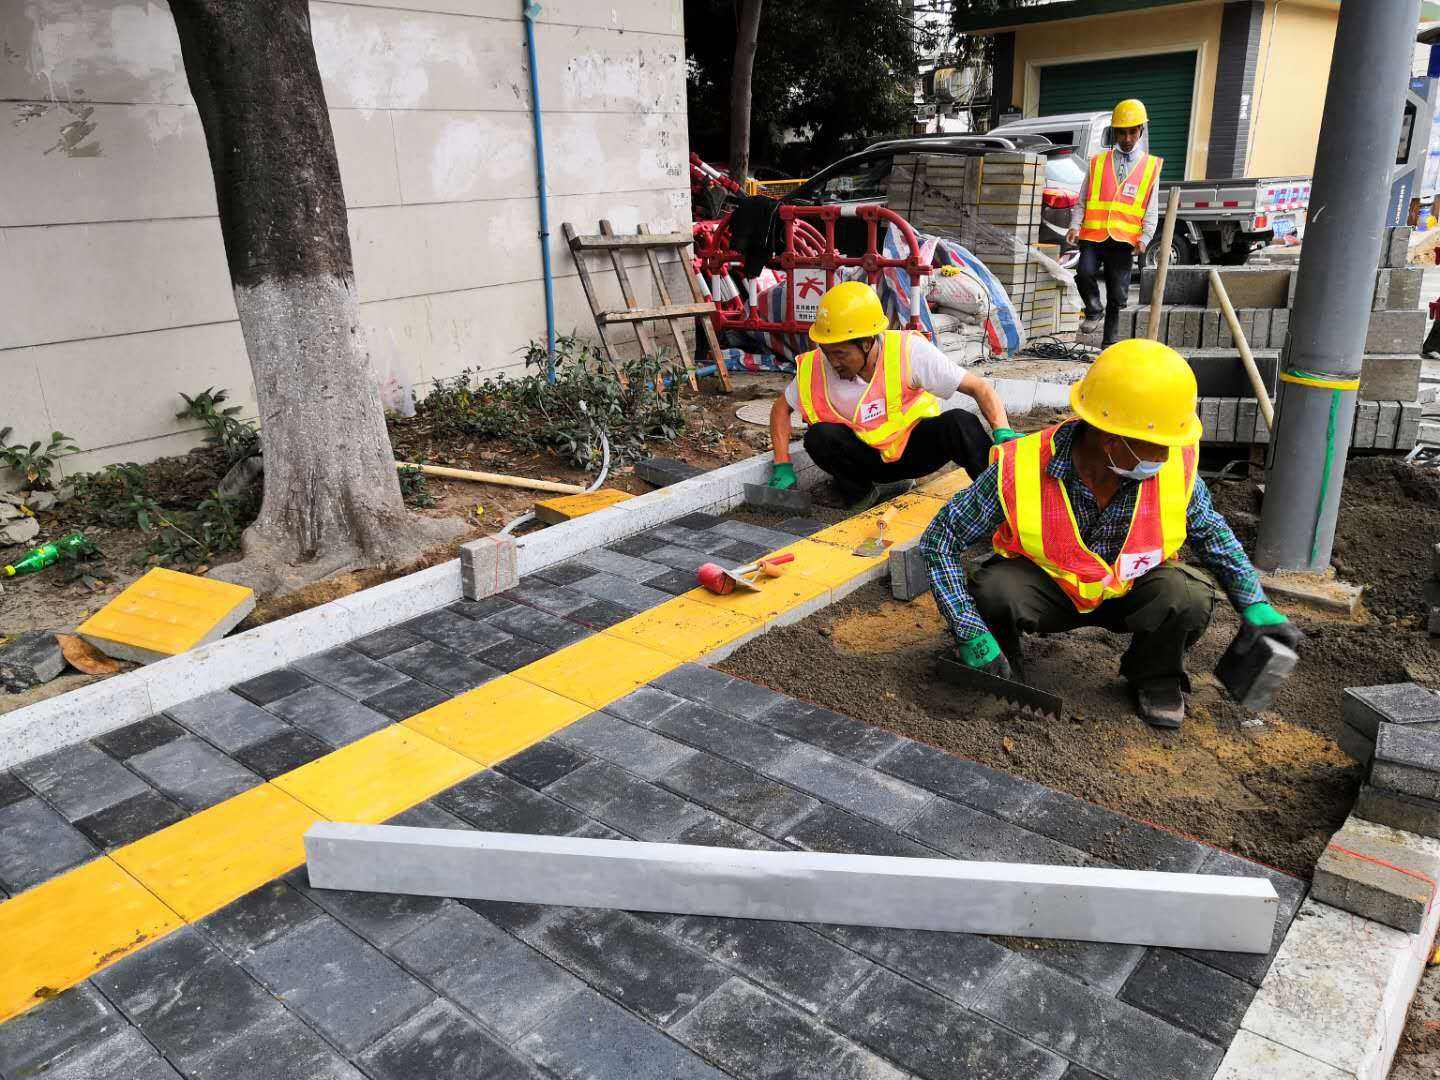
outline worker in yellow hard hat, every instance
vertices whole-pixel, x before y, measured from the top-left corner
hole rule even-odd
[[[789,452],[793,415],[797,410],[808,425],[803,444],[815,464],[830,476],[847,504],[862,510],[908,489],[914,480],[953,462],[975,475],[985,467],[991,443],[1015,438],[1001,398],[989,382],[959,366],[918,332],[892,330],[876,290],[862,280],[838,283],[822,295],[809,335],[818,348],[798,356],[796,376],[772,407],[770,422],[774,458],[770,487],[793,487],[796,479]],[[958,392],[972,397],[991,428],[991,435],[970,411],[941,406]]]
[[[1054,633],[1090,625],[1133,636],[1119,664],[1142,718],[1155,727],[1178,728],[1184,718],[1185,655],[1209,625],[1216,593],[1207,577],[1175,559],[1186,542],[1242,614],[1241,650],[1268,635],[1296,648],[1301,633],[1268,603],[1254,568],[1197,474],[1199,435],[1195,376],[1180,354],[1156,341],[1127,339],[1103,351],[1070,395],[1075,418],[996,448],[990,467],[940,511],[921,539],[920,548],[929,562],[932,591],[956,641],[955,660],[1005,679],[1022,672],[1021,637],[1027,633]],[[994,553],[967,581],[961,554],[989,535]]]
[[[1112,148],[1096,155],[1089,164],[1086,183],[1073,212],[1067,242],[1081,249],[1075,278],[1084,307],[1083,332],[1093,332],[1103,322],[1102,349],[1118,339],[1119,317],[1127,302],[1135,253],[1143,255],[1151,243],[1158,221],[1158,187],[1163,160],[1148,153],[1140,146],[1149,120],[1145,106],[1138,99],[1121,101],[1113,111],[1111,124]],[[1102,306],[1099,284],[1103,276],[1106,295]]]

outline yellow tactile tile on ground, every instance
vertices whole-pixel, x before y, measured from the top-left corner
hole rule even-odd
[[[145,663],[172,656],[222,637],[254,608],[254,593],[249,588],[156,567],[131,584],[80,626],[76,632],[93,645],[114,657]]]
[[[483,766],[490,766],[542,739],[590,712],[590,707],[508,674],[403,721],[407,726]]]
[[[399,723],[372,734],[275,779],[274,784],[322,816],[337,821],[371,824],[382,822],[479,771],[474,761]]]
[[[939,477],[925,482],[916,487],[915,492],[946,502],[957,493],[970,485],[971,479],[965,469],[957,468]]]
[[[320,817],[315,811],[270,784],[263,784],[114,851],[111,857],[189,922],[197,920],[305,861],[301,836]]]
[[[595,709],[605,706],[678,665],[678,661],[672,656],[603,633],[591,636],[512,673],[515,677]]]
[[[824,529],[807,538],[813,542],[836,546],[852,552],[862,542],[877,536],[878,522],[883,513],[891,508],[888,503]],[[912,506],[907,506],[902,513],[898,508],[887,524],[885,535],[890,544],[901,543],[919,536],[928,524],[929,518],[917,517]]]
[[[695,660],[760,629],[763,622],[758,618],[697,603],[684,598],[676,598],[649,609],[606,630],[605,634],[662,652],[683,661]]]
[[[723,596],[713,594],[702,588],[682,595],[684,599],[716,609],[742,615],[754,619],[769,622],[809,601],[828,594],[831,588],[825,583],[796,574],[786,573],[780,577],[771,579],[759,578],[760,592],[737,589]]]
[[[11,1018],[77,984],[107,966],[184,924],[184,920],[111,860],[103,857],[33,888],[0,904],[0,1023]]]
[[[636,497],[629,493],[611,488],[603,488],[594,492],[553,497],[537,502],[534,507],[535,514],[541,521],[554,524],[580,517],[615,505]]]
[[[855,556],[849,548],[830,543],[816,542],[810,539],[803,539],[778,550],[782,552],[794,552],[797,558],[787,566],[787,574],[796,574],[833,587],[844,584],[874,565],[874,560]]]

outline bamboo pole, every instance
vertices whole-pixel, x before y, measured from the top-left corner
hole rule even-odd
[[[503,474],[396,461],[397,468],[414,468],[426,475],[485,483],[565,494],[581,494],[586,490],[583,486],[558,482],[525,478]]]
[[[1219,273],[1212,269],[1208,275],[1211,287],[1219,302],[1234,339],[1248,378],[1254,391],[1268,430],[1273,430],[1274,424],[1273,406],[1268,391],[1261,378],[1250,347]]]
[[[1146,337],[1151,340],[1158,340],[1160,321],[1164,306],[1163,299],[1172,247],[1174,229],[1180,201],[1180,190],[1177,184],[1170,191],[1162,233],[1161,247],[1156,268],[1157,272],[1150,305],[1149,321]]]

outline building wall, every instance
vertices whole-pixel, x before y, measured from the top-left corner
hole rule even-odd
[[[1206,171],[1222,12],[1220,3],[1211,1],[1154,10],[1079,19],[1016,28],[1012,100],[1023,103],[1026,116],[1036,115],[1039,91],[1039,69],[1046,64],[1075,62],[1181,50],[1197,50],[1197,77],[1186,167],[1187,178],[1203,177]]]
[[[66,461],[68,472],[182,451],[199,440],[174,419],[181,393],[222,385],[253,413],[253,387],[226,270],[204,137],[187,85],[169,6],[152,0],[8,0],[0,5],[0,336],[1,423],[27,439],[64,430],[87,452]],[[528,83],[519,0],[312,0],[313,32],[344,182],[362,317],[377,372],[421,383],[469,369],[516,369],[521,348],[545,332]],[[689,229],[682,0],[547,0],[537,29],[559,330],[595,333],[560,222],[592,234],[603,217],[619,231]]]
[[[1247,176],[1310,175],[1313,169],[1338,18],[1338,3],[1327,0],[1268,0],[1256,83],[1255,122],[1248,154]]]

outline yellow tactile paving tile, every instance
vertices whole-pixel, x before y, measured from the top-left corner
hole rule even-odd
[[[75,985],[118,960],[184,924],[184,920],[109,858],[103,857],[0,903],[0,1023],[9,1019]]]
[[[325,818],[337,821],[374,824],[393,816],[479,771],[474,761],[399,723],[379,731],[274,779],[273,784]]]
[[[612,636],[608,632],[591,636],[513,672],[513,676],[595,709],[605,706],[679,665],[674,656]]]
[[[760,629],[763,622],[758,618],[697,603],[688,599],[678,597],[647,610],[608,629],[603,634],[665,653],[682,661],[692,661]]]
[[[851,551],[864,541],[877,536],[879,518],[884,511],[889,509],[889,503],[848,519],[817,532],[808,538],[812,542],[836,546]],[[884,532],[891,544],[904,542],[918,537],[929,523],[929,518],[916,515],[913,507],[907,507],[903,513],[897,511],[890,520]]]
[[[971,479],[965,469],[957,468],[939,477],[917,485],[915,492],[946,502],[957,493],[970,485]]]
[[[794,552],[797,558],[787,566],[787,574],[796,574],[833,587],[846,583],[874,565],[874,560],[855,556],[849,547],[803,539],[778,550],[782,552]]]
[[[765,622],[771,621],[807,602],[829,594],[830,585],[798,574],[787,573],[777,578],[759,580],[760,592],[737,589],[731,593],[723,596],[713,594],[702,588],[683,594],[683,599],[719,610],[730,612]]]
[[[81,625],[76,632],[87,639],[99,639],[150,654],[175,655],[202,643],[221,623],[232,622],[237,609],[253,607],[254,593],[249,588],[156,567],[131,584]]]
[[[537,516],[543,521],[556,523],[584,516],[619,504],[634,498],[633,494],[610,488],[603,488],[598,491],[547,498],[536,503],[534,509]]]
[[[315,811],[270,784],[263,784],[112,852],[112,858],[187,921],[197,920],[305,861],[301,836],[320,817]]]
[[[484,766],[490,766],[544,738],[590,712],[590,707],[508,674],[403,721],[404,725]]]

